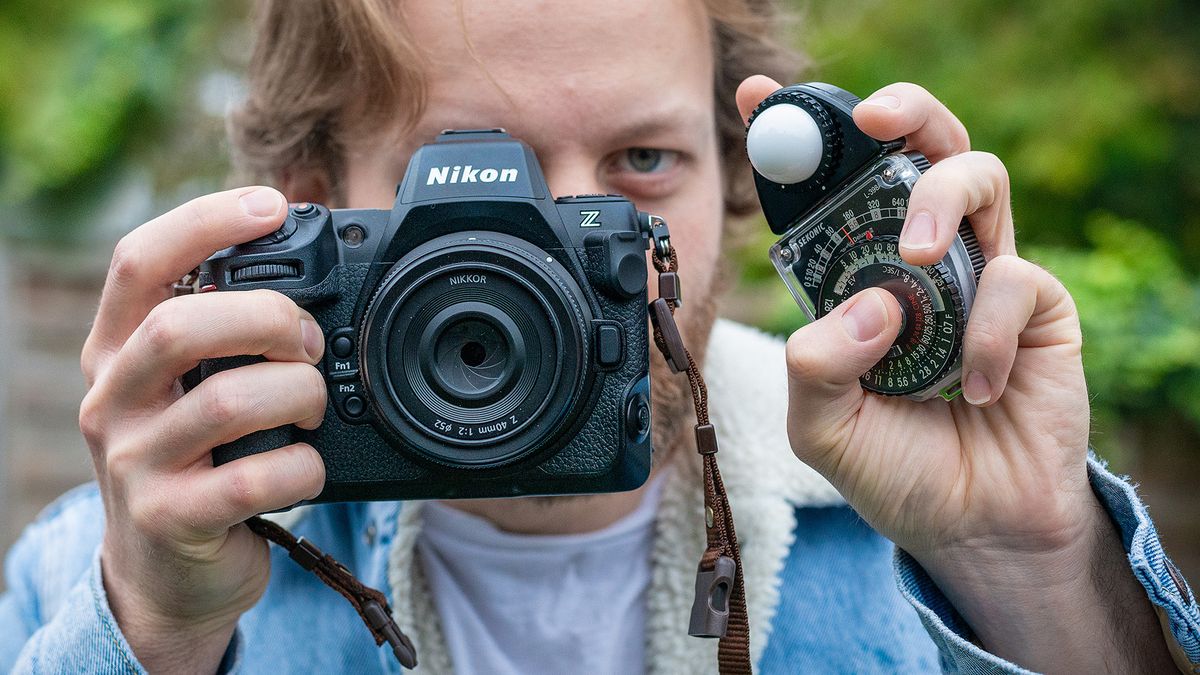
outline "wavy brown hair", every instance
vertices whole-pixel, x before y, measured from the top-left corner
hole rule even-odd
[[[258,5],[255,27],[256,40],[248,71],[248,95],[242,104],[230,114],[228,126],[235,165],[242,179],[280,183],[288,172],[307,172],[321,177],[331,203],[342,202],[339,181],[347,145],[366,131],[400,123],[414,124],[424,109],[425,89],[420,56],[398,12],[401,0],[262,0]],[[785,82],[793,78],[804,64],[802,57],[777,39],[782,17],[771,0],[703,0],[710,19],[715,68],[716,119],[725,188],[724,203],[728,216],[751,214],[757,203],[748,164],[744,160],[744,126],[732,101],[739,82],[758,72]]]

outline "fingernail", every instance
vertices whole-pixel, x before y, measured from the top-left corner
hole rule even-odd
[[[934,219],[928,212],[920,211],[914,215],[908,223],[903,227],[900,238],[901,247],[914,250],[921,250],[931,248],[936,241],[936,225]]]
[[[895,96],[889,95],[883,95],[870,98],[860,103],[860,105],[871,105],[881,107],[887,109],[894,110],[899,108],[901,104],[900,99]]]
[[[977,371],[971,371],[967,376],[963,384],[963,395],[967,402],[977,406],[987,404],[991,398],[991,386],[989,381],[986,376]]]
[[[872,291],[858,298],[854,303],[843,315],[843,322],[847,331],[854,340],[861,342],[866,342],[876,337],[886,328],[887,320],[887,310],[882,299],[877,292]]]
[[[306,318],[301,320],[303,345],[311,360],[319,360],[322,356],[324,352],[324,336],[320,327],[315,321]]]
[[[245,214],[252,217],[266,217],[276,214],[284,205],[283,196],[278,192],[268,188],[259,188],[240,196],[239,201]]]

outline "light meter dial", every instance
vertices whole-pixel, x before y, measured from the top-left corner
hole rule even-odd
[[[771,248],[771,259],[810,320],[819,319],[862,290],[873,286],[885,289],[897,299],[904,314],[904,325],[890,351],[860,379],[864,388],[884,395],[901,395],[924,399],[938,394],[949,399],[957,393],[957,373],[961,363],[962,341],[977,280],[984,262],[972,231],[965,222],[946,256],[934,265],[914,266],[901,260],[898,239],[906,217],[911,187],[919,177],[922,158],[890,154],[848,185],[832,200],[788,232]]]
[[[917,268],[903,263],[899,252],[897,236],[885,235],[862,241],[847,247],[833,260],[818,290],[817,300],[818,316],[822,316],[863,289],[875,286],[891,293],[899,302],[903,315],[902,328],[888,353],[861,380],[864,387],[881,394],[903,395],[935,385],[954,365],[961,349],[962,330],[965,320],[961,296],[952,282],[950,273],[942,263]]]

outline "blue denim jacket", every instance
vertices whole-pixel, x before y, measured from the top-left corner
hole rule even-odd
[[[760,673],[833,672],[1026,672],[976,646],[966,624],[918,564],[866,525],[819,476],[795,460],[787,448],[782,418],[786,413],[783,375],[769,370],[747,379],[754,366],[737,362],[737,354],[779,351],[778,343],[718,323],[706,368],[722,451],[722,469],[740,532],[756,669]],[[111,613],[100,574],[98,551],[105,518],[95,484],[70,491],[46,510],[10,551],[6,564],[7,591],[0,599],[0,673],[143,673]],[[242,617],[221,669],[227,672],[400,672],[389,650],[378,648],[348,602],[274,549],[270,582],[262,600]],[[328,551],[364,581],[389,595],[400,625],[416,640],[422,662],[419,673],[449,672],[451,668],[435,629],[436,613],[423,588],[412,551],[419,524],[419,503],[354,503],[309,507],[286,514],[289,528]],[[691,581],[704,540],[697,472],[679,468],[665,486],[658,517],[654,582],[647,593],[647,670],[658,673],[715,672],[715,641],[686,637]],[[1165,555],[1153,525],[1130,484],[1111,474],[1095,458],[1088,460],[1092,488],[1117,525],[1132,571],[1165,621],[1177,659],[1200,674],[1200,605]]]
[[[780,577],[781,594],[768,641],[758,661],[757,672],[931,672],[1025,672],[973,645],[969,630],[917,563],[869,528],[846,506],[796,508],[797,534]],[[6,560],[8,591],[0,600],[0,669],[23,673],[84,673],[143,672],[112,616],[100,578],[98,550],[103,526],[102,508],[95,485],[86,485],[63,496],[29,527]],[[376,647],[349,604],[275,549],[270,586],[261,602],[242,618],[222,670],[246,672],[400,672],[390,653]],[[1200,608],[1190,590],[1171,572],[1153,526],[1130,486],[1091,463],[1092,486],[1119,525],[1132,569],[1153,602],[1166,613],[1174,639],[1190,660],[1200,666]],[[314,508],[297,529],[322,545],[370,584],[390,592],[386,572],[388,547],[394,535],[382,524],[394,521],[396,504],[341,504]]]

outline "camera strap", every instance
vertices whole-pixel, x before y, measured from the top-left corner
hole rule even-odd
[[[377,645],[388,643],[400,664],[409,670],[417,666],[415,646],[394,621],[389,603],[383,593],[362,583],[348,570],[331,556],[325,553],[303,537],[297,538],[281,526],[256,515],[244,522],[253,532],[286,550],[290,558],[347,599],[357,612],[373,635]]]
[[[697,421],[694,428],[697,450],[703,461],[704,511],[707,545],[698,566],[695,593],[688,634],[698,637],[719,638],[718,663],[720,675],[749,675],[752,671],[749,650],[749,629],[742,568],[732,512],[716,459],[718,447],[715,429],[709,418],[706,384],[694,359],[685,346],[674,318],[675,311],[683,303],[678,275],[678,256],[670,241],[666,223],[656,216],[647,216],[647,226],[652,242],[652,262],[659,275],[659,297],[650,304],[654,343],[674,373],[687,373]]]

